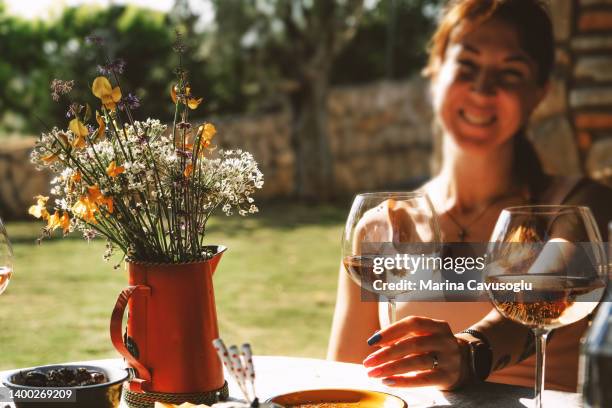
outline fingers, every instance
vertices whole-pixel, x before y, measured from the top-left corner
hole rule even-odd
[[[403,339],[387,347],[384,347],[369,355],[363,362],[364,367],[372,367],[384,364],[390,361],[402,358],[408,355],[415,354],[421,354],[435,350],[442,351],[453,347],[455,341],[447,336],[439,335],[431,335],[429,336],[419,336]]]
[[[462,368],[462,356],[460,346],[450,327],[447,322],[418,316],[410,316],[378,332],[367,341],[371,345],[375,345],[380,348],[368,356],[363,363],[365,367],[370,368],[368,376],[383,379],[383,383],[395,387],[437,386],[441,388],[448,388],[458,381]]]
[[[448,387],[449,382],[448,375],[446,372],[439,370],[431,370],[429,371],[425,371],[409,376],[394,376],[383,379],[383,384],[392,387],[412,387],[435,386],[443,389]]]
[[[381,330],[368,339],[368,345],[386,346],[396,342],[401,339],[410,335],[443,334],[452,334],[447,322],[418,316],[409,316]]]
[[[378,378],[390,377],[396,375],[404,374],[409,372],[431,370],[437,364],[438,358],[434,353],[427,353],[425,354],[413,355],[392,361],[386,364],[378,366],[368,372],[368,376]]]

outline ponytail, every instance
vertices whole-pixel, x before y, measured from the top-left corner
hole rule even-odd
[[[545,188],[549,180],[549,176],[545,173],[538,155],[533,145],[527,138],[525,130],[522,128],[514,138],[514,170],[515,174],[519,180],[527,185],[531,198],[537,197]]]

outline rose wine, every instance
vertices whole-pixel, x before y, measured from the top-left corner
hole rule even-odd
[[[11,277],[12,271],[9,267],[0,267],[0,294],[2,294],[8,285],[9,282]]]
[[[408,274],[405,270],[395,269],[386,269],[375,274],[375,258],[381,258],[370,254],[369,256],[348,256],[343,259],[343,264],[346,270],[353,280],[363,289],[376,294],[389,298],[394,298],[403,293],[408,291],[401,287],[403,280],[407,279]]]
[[[595,309],[605,290],[605,284],[601,279],[595,278],[558,276],[531,274],[524,275],[511,275],[491,276],[487,278],[487,282],[517,283],[522,281],[532,283],[532,290],[515,291],[509,290],[491,290],[490,293],[494,303],[499,312],[505,317],[532,328],[540,328],[549,330],[573,323],[585,317]]]

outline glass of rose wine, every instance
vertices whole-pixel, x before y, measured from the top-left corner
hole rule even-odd
[[[405,284],[415,272],[392,266],[383,267],[378,261],[385,258],[390,261],[415,256],[435,256],[441,244],[441,237],[437,215],[427,195],[423,192],[376,192],[358,194],[354,200],[346,224],[342,241],[343,266],[353,281],[359,285],[363,291],[375,294],[377,299],[387,301],[389,324],[396,322],[396,300],[399,295],[411,291]]]
[[[0,217],[0,295],[6,289],[13,273],[13,250],[11,246],[11,242],[8,240],[8,236],[5,228]]]
[[[541,408],[544,377],[546,338],[552,329],[571,324],[588,316],[597,306],[606,288],[607,280],[606,252],[597,225],[589,208],[578,206],[527,206],[506,208],[501,212],[493,232],[487,253],[487,268],[485,272],[485,282],[494,283],[488,293],[497,310],[505,317],[528,327],[532,330],[536,341],[536,362],[535,407]],[[526,282],[525,291],[512,291],[512,284]]]
[[[12,248],[5,228],[0,218],[0,294],[2,294],[8,285],[12,275],[13,267],[13,257]]]

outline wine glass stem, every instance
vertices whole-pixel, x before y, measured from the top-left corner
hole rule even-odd
[[[535,408],[542,408],[542,396],[545,380],[545,357],[546,341],[549,331],[544,329],[534,329],[533,331],[535,336],[536,348],[536,371],[535,394]]]
[[[388,309],[388,313],[389,323],[390,325],[396,322],[397,318],[396,313],[396,302],[395,298],[388,298],[388,303],[387,301]]]

